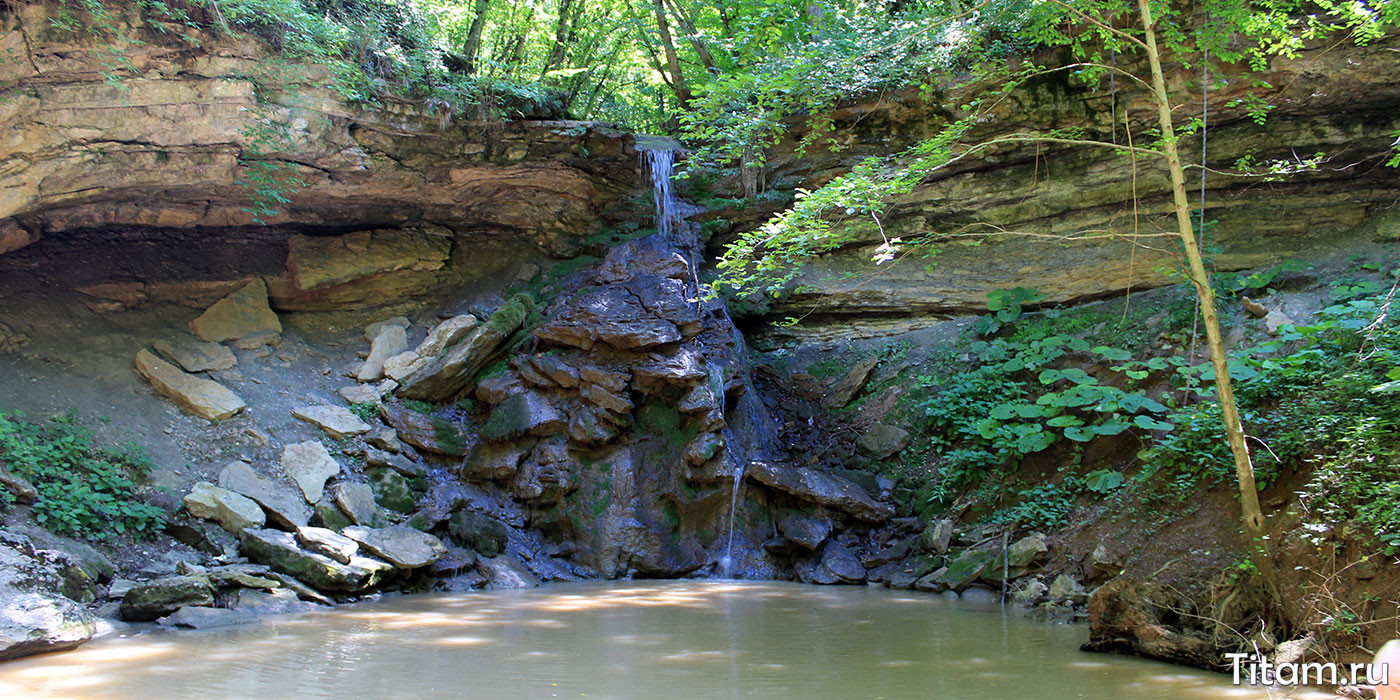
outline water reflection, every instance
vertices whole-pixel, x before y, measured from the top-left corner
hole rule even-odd
[[[1132,659],[1078,653],[1084,629],[1027,622],[991,609],[969,609],[935,598],[863,587],[819,588],[779,583],[691,582],[556,585],[531,591],[404,597],[356,607],[272,620],[262,625],[177,633],[151,629],[133,637],[100,640],[78,650],[0,665],[0,698],[128,698],[418,698],[907,698],[964,699],[1211,700],[1270,697],[1263,691],[1230,687],[1226,677]]]

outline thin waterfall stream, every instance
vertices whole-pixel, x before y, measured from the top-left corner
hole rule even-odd
[[[709,304],[729,329],[744,388],[732,407],[719,366],[710,365],[710,385],[727,419],[735,408],[734,420],[727,420],[722,432],[726,453],[733,475],[725,550],[718,562],[718,576],[731,579],[736,573],[733,548],[737,510],[746,467],[752,460],[770,457],[777,440],[777,426],[752,383],[747,345],[722,298],[706,300],[698,278],[698,262],[703,246],[699,240],[699,227],[680,218],[686,203],[675,194],[673,187],[677,149],[675,144],[658,139],[648,139],[638,144],[641,166],[649,175],[652,186],[657,236],[686,259],[692,279],[694,300],[697,306]],[[736,429],[736,421],[743,429]]]

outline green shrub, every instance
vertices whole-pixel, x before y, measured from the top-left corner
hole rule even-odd
[[[0,458],[14,471],[32,482],[39,494],[33,509],[37,521],[53,533],[103,540],[123,535],[147,536],[160,529],[164,522],[164,510],[139,501],[135,481],[146,476],[154,466],[137,445],[131,444],[114,449],[94,446],[89,430],[76,423],[71,415],[57,415],[47,424],[35,424],[22,419],[21,414],[0,411]]]

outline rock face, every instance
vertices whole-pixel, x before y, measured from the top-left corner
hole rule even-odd
[[[246,406],[241,398],[217,382],[191,375],[145,350],[141,350],[136,356],[135,365],[138,373],[148,380],[157,392],[169,398],[187,411],[209,420],[221,420],[229,418],[244,410]]]
[[[269,307],[267,286],[263,280],[257,278],[232,294],[218,301],[190,324],[190,330],[203,340],[213,342],[235,341],[262,333],[280,333],[282,329],[279,318]]]
[[[32,654],[73,648],[89,640],[96,631],[96,621],[81,604],[84,597],[90,600],[92,583],[78,568],[76,562],[60,552],[36,548],[27,538],[0,532],[0,661]]]
[[[796,326],[764,330],[765,337],[812,340],[880,335],[928,326],[949,314],[985,313],[987,291],[1029,287],[1046,294],[1045,305],[1173,283],[1158,271],[1169,254],[1135,249],[1130,242],[1134,218],[1121,216],[1137,192],[1139,221],[1148,220],[1152,232],[1171,230],[1169,180],[1158,162],[1133,171],[1112,150],[1029,144],[952,166],[925,180],[881,217],[881,229],[868,220],[851,232],[858,242],[815,259],[792,284],[799,291],[771,304],[767,318],[803,318]],[[1391,60],[1400,38],[1392,34],[1373,46],[1341,52],[1311,46],[1292,59],[1275,59],[1262,74],[1222,74],[1222,88],[1210,90],[1208,164],[1226,172],[1245,153],[1267,162],[1307,152],[1369,166],[1381,163],[1400,123],[1400,66]],[[1234,270],[1281,262],[1393,224],[1396,216],[1385,208],[1400,192],[1400,172],[1377,167],[1283,178],[1263,192],[1249,179],[1209,173],[1207,205],[1216,221],[1211,240],[1222,249],[1212,259],[1218,270]],[[766,180],[774,190],[789,192],[826,183],[866,157],[885,157],[940,131],[948,114],[927,108],[927,96],[913,90],[835,109],[831,128],[844,139],[840,152],[798,148],[806,133],[799,127],[768,153]],[[979,125],[965,143],[1052,124],[1083,129],[1087,138],[1122,142],[1124,114],[1111,106],[1149,99],[1134,88],[1066,84],[1054,90],[1026,87],[1007,97],[1016,106]],[[883,234],[891,238],[944,233],[933,269],[921,257],[876,266],[871,260]],[[1271,85],[1257,95],[1276,107],[1263,128],[1243,114],[1242,93],[1257,80]],[[719,213],[738,230],[755,230],[780,204]],[[941,105],[962,105],[987,85],[951,88],[934,99]],[[1134,133],[1156,126],[1152,110],[1134,109],[1126,113]],[[1177,93],[1181,114],[1201,114],[1201,92]],[[1200,163],[1199,139],[1183,145],[1182,160]],[[1066,243],[1057,236],[1093,230],[1096,236]],[[1050,234],[1050,238],[995,234],[997,230]],[[730,238],[722,233],[710,242],[715,255]],[[737,178],[721,183],[733,195],[741,194]]]
[[[263,105],[248,76],[259,75],[272,55],[256,41],[227,42],[216,30],[182,26],[179,33],[150,29],[157,17],[124,7],[113,12],[105,56],[118,55],[137,72],[122,77],[120,87],[103,83],[103,57],[89,52],[84,34],[54,29],[57,8],[35,2],[6,8],[0,42],[20,53],[0,70],[0,78],[26,94],[0,117],[5,132],[19,135],[0,159],[0,168],[11,174],[0,187],[0,251],[14,250],[45,236],[103,228],[142,227],[149,229],[226,231],[256,224],[242,187],[239,157],[250,155],[245,133],[270,111],[289,127],[275,157],[308,185],[284,193],[288,200],[267,223],[314,222],[318,228],[358,231],[353,239],[301,236],[289,255],[296,271],[274,295],[292,308],[341,294],[348,275],[363,275],[377,291],[419,291],[411,276],[433,274],[448,244],[441,232],[504,232],[562,256],[578,253],[578,240],[593,233],[605,205],[636,181],[635,156],[626,133],[583,123],[526,121],[486,127],[458,119],[445,127],[429,107],[404,105],[369,112],[350,106],[326,89],[332,77],[314,62],[284,72],[294,80]],[[97,155],[83,147],[95,132],[111,143]],[[378,306],[385,301],[348,293],[340,298]],[[435,221],[406,235],[401,223]]]

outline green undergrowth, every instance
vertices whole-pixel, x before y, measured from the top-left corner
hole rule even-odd
[[[165,514],[162,509],[143,502],[138,493],[139,484],[155,466],[141,448],[133,442],[114,447],[97,446],[90,431],[68,414],[60,414],[43,423],[29,422],[22,414],[0,411],[0,463],[32,484],[39,494],[32,511],[38,523],[56,534],[106,541],[124,535],[147,537],[163,527]],[[0,488],[0,510],[12,507],[15,501],[8,491]]]
[[[871,466],[896,477],[912,496],[914,511],[929,518],[957,503],[992,520],[1044,529],[1067,525],[1078,507],[1104,502],[1120,513],[1130,505],[1166,516],[1183,511],[1201,490],[1231,485],[1235,478],[1232,455],[1224,436],[1210,365],[1187,359],[1195,317],[1193,301],[1185,289],[1137,306],[1105,305],[1027,315],[1019,309],[966,331],[955,344],[936,350],[920,363],[881,382],[885,386],[903,385],[891,420],[906,425],[917,437],[896,459]],[[1242,344],[1231,353],[1231,372],[1261,491],[1295,473],[1307,480],[1302,495],[1316,524],[1354,522],[1374,533],[1386,552],[1400,551],[1400,402],[1400,335],[1388,311],[1394,274],[1369,264],[1352,275],[1338,276],[1320,291],[1326,306],[1303,325],[1286,326],[1274,337]],[[1286,266],[1260,273],[1226,278],[1223,303],[1236,309],[1232,294],[1266,295]],[[812,371],[835,377],[848,365],[828,362]],[[883,392],[879,384],[846,411],[860,411],[861,403]],[[1098,448],[1098,464],[1083,461],[1090,441]]]

